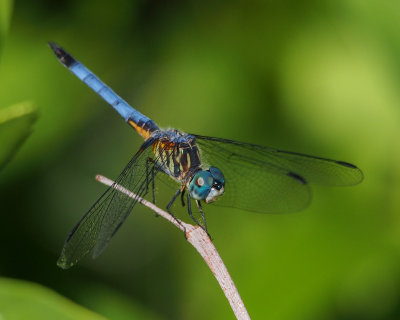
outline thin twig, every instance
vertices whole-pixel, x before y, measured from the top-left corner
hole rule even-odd
[[[159,208],[152,203],[140,197],[113,181],[101,175],[97,175],[95,179],[106,185],[110,186],[132,198],[136,199],[142,204],[146,206],[171,223],[185,233],[185,236],[188,242],[198,251],[216,278],[219,284],[230,304],[235,315],[238,320],[248,320],[250,317],[236,287],[215,247],[207,233],[200,227],[188,224],[171,216],[170,214]]]

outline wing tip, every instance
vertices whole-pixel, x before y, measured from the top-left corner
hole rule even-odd
[[[362,170],[355,165],[344,161],[335,161],[336,164],[346,167],[353,170],[355,175],[358,175],[357,179],[354,180],[353,183],[349,184],[350,185],[356,185],[360,183],[364,180],[364,174]]]
[[[288,172],[287,175],[295,180],[300,183],[304,185],[307,184],[307,181],[301,176],[293,172]]]
[[[68,260],[64,254],[62,253],[60,257],[57,262],[57,266],[65,270],[70,268],[75,265],[75,263]]]

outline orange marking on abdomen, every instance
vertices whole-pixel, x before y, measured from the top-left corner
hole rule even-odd
[[[150,136],[151,135],[150,131],[143,128],[139,126],[132,120],[128,120],[128,124],[132,126],[146,141]]]

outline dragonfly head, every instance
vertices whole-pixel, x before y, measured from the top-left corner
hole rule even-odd
[[[225,178],[221,171],[215,167],[211,167],[207,170],[203,170],[196,173],[192,179],[189,185],[189,190],[190,196],[196,200],[203,200],[207,203],[211,203],[224,193]]]

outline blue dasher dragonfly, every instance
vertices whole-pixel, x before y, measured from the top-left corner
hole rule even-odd
[[[167,206],[167,211],[171,213],[171,206],[179,196],[184,207],[186,198],[188,214],[197,224],[208,231],[201,203],[212,203],[262,213],[283,213],[301,210],[309,204],[311,195],[310,184],[337,186],[347,186],[359,184],[363,178],[363,172],[354,165],[347,162],[334,160],[224,139],[193,134],[187,134],[174,129],[162,130],[150,119],[133,108],[93,73],[63,49],[54,43],[49,43],[59,61],[107,102],[146,140],[127,165],[115,182],[142,198],[152,190],[153,202],[155,202],[155,189],[156,177],[165,177],[174,182],[177,190]],[[105,248],[131,212],[138,200],[109,187],[70,232],[65,242],[58,264],[62,268],[66,269],[74,265],[83,257],[91,252],[95,259]],[[200,214],[200,218],[195,217],[192,210],[192,201],[194,201]]]

